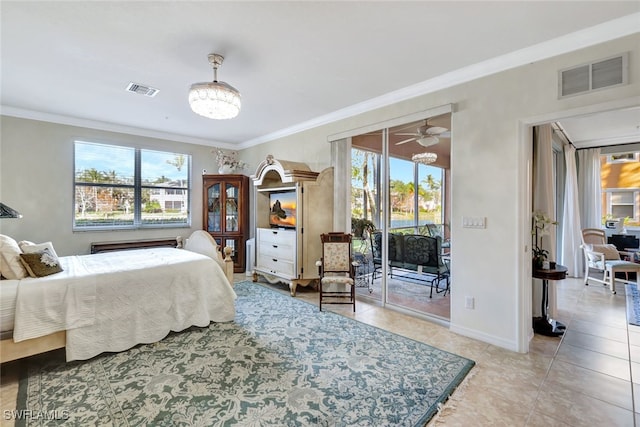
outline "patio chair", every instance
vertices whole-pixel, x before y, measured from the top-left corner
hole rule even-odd
[[[616,280],[626,283],[631,283],[628,279],[628,273],[636,273],[636,278],[640,271],[640,264],[620,259],[620,255],[630,256],[625,252],[618,251],[615,245],[606,243],[606,239],[605,232],[600,229],[588,228],[582,230],[582,247],[584,254],[585,271],[584,284],[587,285],[589,280],[595,281],[603,284],[609,287],[612,293],[616,294],[615,284]],[[620,278],[616,278],[616,273],[625,273],[625,279]]]

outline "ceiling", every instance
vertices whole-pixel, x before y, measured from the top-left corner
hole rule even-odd
[[[577,149],[634,143],[640,142],[640,107],[636,107],[600,113],[596,114],[564,119],[559,122],[561,128],[567,137]]]
[[[450,166],[451,141],[450,132],[446,132],[437,138],[440,140],[435,144],[425,147],[414,141],[398,144],[411,137],[404,134],[408,133],[417,133],[419,127],[425,125],[425,120],[420,120],[392,127],[388,129],[389,150],[389,156],[407,160],[411,160],[412,155],[425,152],[431,152],[437,155],[437,160],[435,165],[446,168]],[[383,138],[381,130],[354,136],[352,139],[352,146],[365,150],[380,153],[382,149]],[[429,126],[434,126],[451,130],[451,114],[447,113],[442,115],[425,118]]]
[[[411,1],[407,2],[353,1],[320,2],[308,1],[286,2],[169,1],[121,2],[110,1],[36,2],[0,1],[1,71],[0,103],[3,114],[223,147],[243,148],[434,90],[447,83],[512,67],[636,32],[640,9],[638,1],[462,2]],[[217,76],[242,92],[242,111],[237,118],[220,122],[198,116],[189,109],[187,93],[191,83],[213,80],[213,73],[206,56],[214,52],[226,56]],[[160,89],[153,99],[124,91],[130,81]],[[567,123],[567,133],[580,133]]]

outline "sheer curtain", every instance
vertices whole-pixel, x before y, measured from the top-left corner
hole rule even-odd
[[[553,168],[552,128],[550,124],[535,127],[534,152],[534,177],[533,210],[542,212],[547,216],[555,220],[555,182]],[[556,260],[556,227],[552,226],[540,243],[543,248],[549,251],[549,261]],[[541,299],[542,291],[541,280],[535,278],[532,298],[534,318],[541,315]],[[548,315],[552,318],[556,318],[556,297],[555,286],[550,286],[548,297]]]
[[[564,148],[566,167],[565,200],[563,218],[561,255],[559,259],[560,263],[568,268],[567,274],[572,277],[582,277],[582,266],[581,231],[580,208],[578,189],[578,184],[576,162],[576,150],[571,144],[565,144]]]
[[[600,148],[577,150],[578,158],[578,193],[580,202],[581,228],[602,228],[601,190],[601,182],[600,171],[601,167],[600,160]]]

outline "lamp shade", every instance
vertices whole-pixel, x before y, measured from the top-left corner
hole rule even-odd
[[[224,82],[215,81],[211,82],[196,83],[191,86],[189,93],[189,103],[193,111],[202,116],[213,119],[230,119],[235,117],[239,114],[241,107],[241,99],[240,94],[235,88]]]
[[[437,159],[437,155],[436,153],[428,152],[424,152],[422,153],[418,153],[413,155],[412,157],[412,161],[414,162],[423,164],[427,165],[432,163],[436,161]]]
[[[207,118],[214,119],[230,119],[235,117],[239,114],[241,107],[241,97],[239,91],[230,85],[217,79],[217,73],[218,69],[224,60],[224,56],[214,53],[208,54],[208,59],[214,71],[214,78],[212,82],[192,83],[189,93],[189,103],[191,108],[195,113]]]
[[[0,203],[0,218],[22,218],[22,214],[19,213],[19,212],[3,203]]]

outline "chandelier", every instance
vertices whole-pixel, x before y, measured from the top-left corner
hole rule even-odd
[[[418,153],[413,155],[412,157],[412,161],[418,163],[424,164],[427,165],[432,163],[436,161],[437,159],[437,154],[432,152],[424,152],[422,153]]]
[[[213,82],[192,83],[189,93],[189,103],[193,111],[202,116],[213,119],[230,119],[235,117],[239,114],[241,107],[241,97],[239,91],[228,84],[217,80],[217,70],[225,58],[221,55],[213,53],[208,55],[208,59],[214,70],[214,78]]]

